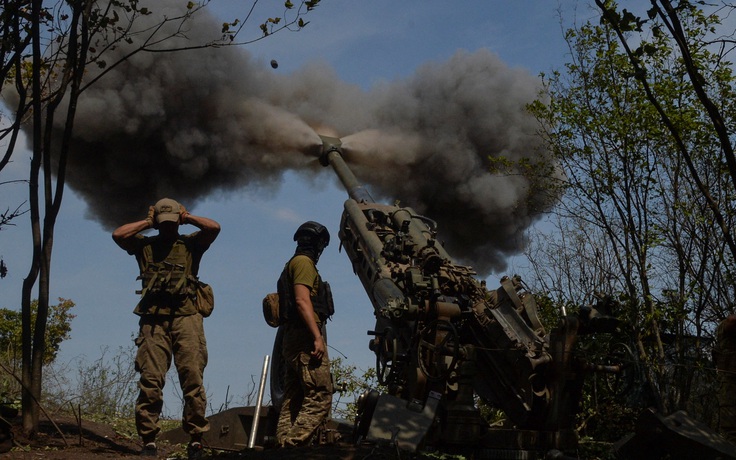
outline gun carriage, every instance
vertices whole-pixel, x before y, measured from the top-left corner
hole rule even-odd
[[[466,446],[514,445],[521,450],[574,449],[578,442],[572,426],[581,396],[585,371],[620,372],[621,365],[594,365],[572,354],[578,334],[614,328],[617,321],[593,308],[582,309],[583,315],[567,315],[549,334],[539,319],[536,301],[517,276],[502,278],[498,289],[490,290],[471,267],[455,263],[437,238],[437,224],[410,208],[376,203],[345,163],[340,139],[322,136],[323,150],[320,159],[322,165],[332,167],[348,193],[339,229],[339,239],[373,305],[376,321],[368,347],[375,353],[378,380],[386,389],[385,396],[371,390],[360,397],[355,433],[357,437],[380,438],[389,435],[406,447],[414,448],[421,443]],[[506,414],[514,429],[493,431],[485,429],[474,399],[475,395]],[[404,411],[398,419],[415,419],[402,426],[395,425],[390,411]]]

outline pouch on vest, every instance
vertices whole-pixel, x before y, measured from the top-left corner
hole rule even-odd
[[[264,318],[267,324],[272,327],[277,327],[281,324],[279,310],[280,310],[279,295],[278,293],[268,293],[264,298],[262,304]]]
[[[296,310],[296,305],[294,297],[293,290],[288,278],[287,263],[277,281],[277,292],[267,294],[262,301],[262,306],[264,318],[267,324],[273,327],[277,327],[287,322],[292,315]]]
[[[211,286],[198,280],[196,282],[196,297],[195,302],[198,311],[204,318],[209,317],[214,309],[214,294]]]
[[[177,240],[173,245],[168,256],[165,260],[158,262],[154,262],[149,259],[146,270],[137,278],[142,280],[142,287],[141,291],[136,291],[144,297],[148,295],[161,296],[193,296],[195,293],[196,286],[188,282],[192,279],[196,280],[191,274],[191,269],[188,265],[187,249],[185,243],[181,240]]]
[[[314,310],[322,322],[324,322],[334,314],[334,304],[330,286],[328,283],[320,279],[320,282],[317,294],[312,300]]]
[[[287,268],[289,263],[287,263],[277,281],[278,321],[278,325],[286,323],[296,312],[296,303],[293,291],[293,287],[289,279],[289,274]]]
[[[136,292],[144,296],[151,294],[156,295],[166,294],[171,295],[187,295],[187,276],[185,266],[181,264],[176,264],[165,261],[163,262],[150,264],[145,272],[137,278],[142,280],[142,289]]]

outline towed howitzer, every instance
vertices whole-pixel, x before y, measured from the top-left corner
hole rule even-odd
[[[619,373],[621,365],[596,366],[572,354],[578,333],[614,329],[617,321],[593,308],[581,309],[582,315],[566,315],[549,335],[539,319],[535,299],[525,288],[519,277],[504,277],[498,289],[488,290],[472,268],[455,263],[438,239],[435,222],[410,208],[376,203],[344,162],[341,139],[322,136],[323,143],[320,164],[333,168],[349,195],[345,203],[338,234],[341,244],[372,303],[376,321],[368,347],[375,353],[378,382],[388,390],[386,396],[369,390],[359,398],[355,434],[358,438],[394,438],[402,447],[416,449],[419,444],[470,445],[540,451],[549,449],[572,450],[578,445],[573,423],[582,393],[584,370]],[[514,426],[514,430],[484,430],[474,399],[474,394],[492,406],[502,410]]]

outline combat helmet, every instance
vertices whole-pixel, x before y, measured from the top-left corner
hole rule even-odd
[[[297,243],[296,253],[307,254],[313,259],[315,263],[318,261],[324,249],[329,244],[330,236],[326,227],[314,221],[308,221],[299,226],[294,235],[294,239]]]
[[[319,246],[323,248],[329,245],[330,235],[326,227],[319,223],[314,221],[307,221],[299,226],[295,233],[293,238],[300,246],[302,242],[314,244],[317,243],[323,243]]]

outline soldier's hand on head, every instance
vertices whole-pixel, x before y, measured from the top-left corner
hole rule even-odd
[[[179,223],[182,224],[186,223],[186,218],[188,217],[189,213],[184,206],[180,204],[180,216]]]
[[[155,208],[154,206],[150,206],[148,212],[146,219],[145,219],[148,223],[150,228],[156,228],[156,221],[155,217],[156,213]]]

